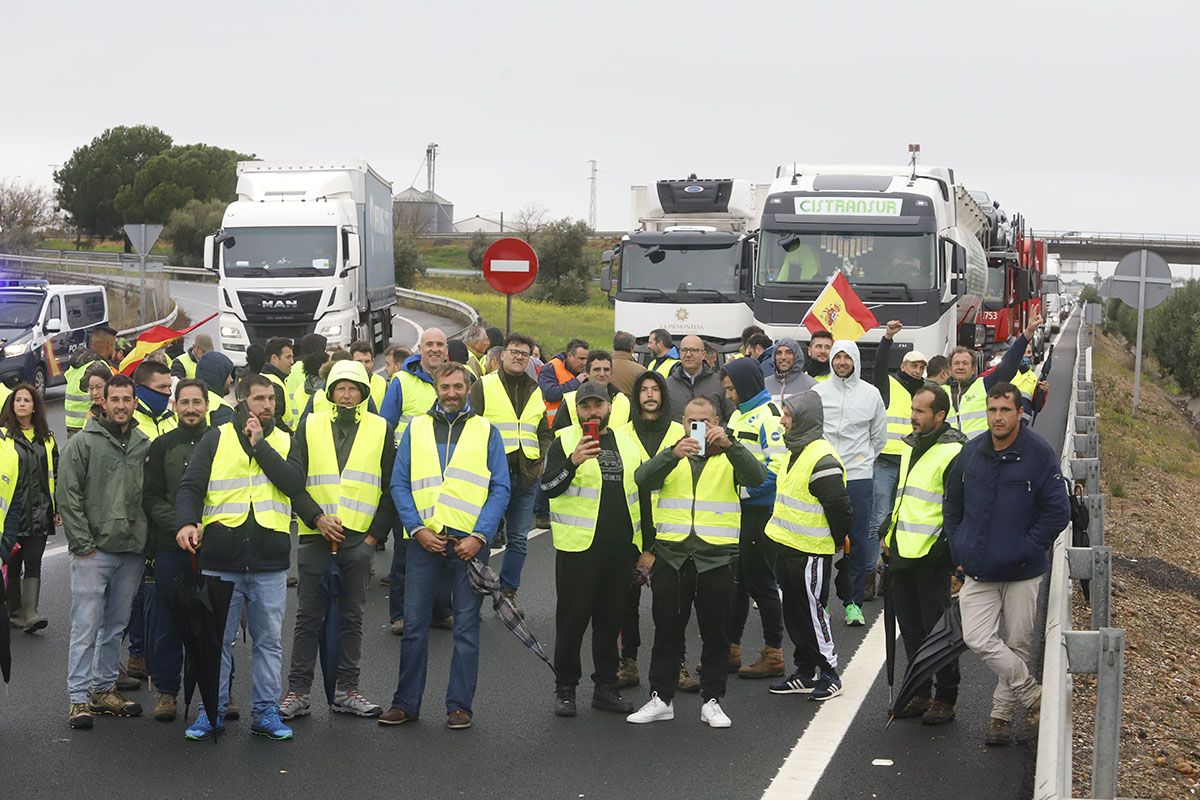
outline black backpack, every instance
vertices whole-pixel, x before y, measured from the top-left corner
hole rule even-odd
[[[1083,500],[1083,485],[1077,484],[1072,491],[1069,481],[1067,485],[1070,505],[1070,516],[1072,529],[1071,546],[1079,548],[1090,547],[1089,525],[1090,521],[1090,513],[1086,504]],[[1080,581],[1080,585],[1085,598],[1090,602],[1090,581],[1085,579]]]

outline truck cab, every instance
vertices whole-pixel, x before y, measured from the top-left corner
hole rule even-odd
[[[103,286],[87,285],[53,285],[45,280],[0,280],[0,346],[4,350],[0,362],[0,381],[10,386],[20,382],[30,383],[44,396],[46,388],[63,383],[63,375],[75,350],[87,346],[91,330],[108,323],[109,312],[106,292]]]

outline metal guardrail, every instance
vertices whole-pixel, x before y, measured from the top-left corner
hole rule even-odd
[[[1081,319],[1062,458],[1063,473],[1084,486],[1084,501],[1090,512],[1089,530],[1090,548],[1071,547],[1072,527],[1068,524],[1054,544],[1046,620],[1042,699],[1034,792],[1036,800],[1071,800],[1073,796],[1073,673],[1097,675],[1093,751],[1091,799],[1110,800],[1117,797],[1123,671],[1124,631],[1111,627],[1112,548],[1104,545],[1103,498],[1100,489],[1099,439],[1096,430],[1095,396],[1091,378],[1090,327]],[[1091,630],[1073,631],[1071,603],[1072,579],[1090,579]]]
[[[470,325],[477,323],[481,320],[481,316],[475,308],[464,302],[452,298],[405,288],[396,287],[396,295],[398,300],[404,300],[411,306],[432,309],[461,323],[463,327],[447,335],[448,339],[460,336]]]
[[[166,317],[132,328],[118,331],[118,336],[129,336],[139,334],[155,326],[160,325],[170,326],[174,322],[178,315],[179,311],[178,304],[173,301],[171,311]]]
[[[1030,234],[1037,238],[1051,241],[1087,243],[1097,241],[1136,245],[1191,245],[1200,246],[1200,236],[1185,234],[1171,234],[1119,232],[1033,230]]]

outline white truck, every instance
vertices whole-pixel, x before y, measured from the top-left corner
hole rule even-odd
[[[755,228],[766,188],[741,179],[699,179],[695,175],[683,180],[659,180],[654,186],[632,185],[633,231],[623,236],[619,246],[605,253],[600,285],[615,305],[614,329],[634,334],[639,352],[645,348],[650,332],[661,327],[677,338],[691,333],[699,336],[722,353],[737,350],[742,330],[752,323],[751,299]]]
[[[391,307],[395,304],[392,186],[363,161],[311,162],[248,161],[237,164],[237,199],[225,209],[221,230],[205,240],[204,266],[219,273],[218,289],[220,346],[235,362],[244,362],[247,345],[280,336],[295,340],[312,331],[326,336],[331,345],[345,346],[358,339],[371,341],[378,353],[387,345],[391,330]]]
[[[787,335],[806,341],[810,336],[801,324],[814,299],[837,270],[841,270],[880,324],[859,341],[865,375],[869,375],[885,321],[897,319],[905,325],[891,350],[889,369],[895,369],[906,352],[916,349],[928,357],[947,353],[959,343],[977,349],[983,346],[985,330],[976,320],[987,288],[988,270],[984,243],[990,223],[978,204],[956,180],[951,169],[936,167],[789,164],[779,167],[764,206],[759,234],[753,305],[755,321],[774,339]]]

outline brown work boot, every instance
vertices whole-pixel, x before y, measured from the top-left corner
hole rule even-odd
[[[139,690],[142,685],[141,681],[129,675],[123,665],[120,664],[118,678],[116,684],[116,688],[121,691],[132,691]]]
[[[131,677],[145,680],[147,677],[145,657],[131,654],[128,659],[126,670],[127,674]]]
[[[677,690],[686,693],[698,693],[700,689],[699,682],[692,676],[685,666],[681,665],[677,685]]]
[[[122,717],[136,717],[142,715],[142,707],[137,702],[126,699],[114,688],[107,691],[93,693],[89,699],[88,708],[92,714],[104,714]]]
[[[234,699],[231,694],[228,699],[226,711],[224,715],[224,721],[237,721],[240,717],[240,711]]]
[[[298,577],[293,575],[288,575],[286,579],[286,586],[289,588],[295,588],[298,584]]]
[[[459,709],[449,712],[447,719],[447,728],[454,730],[465,729],[471,727],[472,723],[471,715],[463,710]]]
[[[738,669],[739,678],[754,679],[784,676],[784,661],[782,648],[764,646],[758,660],[752,664]]]
[[[1041,701],[1042,697],[1039,688],[1039,695],[1027,708],[1024,738],[1028,741],[1036,738],[1039,730]]]
[[[403,635],[404,629],[404,618],[399,618],[389,623],[389,629],[392,634],[398,636]]]
[[[922,724],[929,725],[942,725],[951,722],[955,717],[955,705],[940,699],[933,701],[929,708],[924,713],[921,717]]]
[[[378,724],[384,726],[398,726],[411,721],[415,721],[417,717],[409,714],[402,709],[393,707],[383,712],[377,719]]]
[[[617,675],[617,688],[629,688],[638,686],[640,682],[640,677],[636,659],[632,658],[621,658]]]
[[[160,693],[151,715],[156,721],[165,722],[172,722],[176,720],[177,716],[177,700],[174,694],[165,693]]]
[[[1012,744],[1012,729],[1010,721],[992,717],[990,720],[985,740],[985,744],[989,746],[1006,746]]]
[[[742,653],[740,643],[731,643],[729,647],[729,665],[728,669],[730,673],[739,671],[742,665]]]
[[[933,703],[932,697],[914,697],[902,708],[894,715],[894,719],[907,719],[922,716],[925,712],[929,710]]]
[[[88,703],[73,703],[69,705],[68,720],[69,728],[83,730],[92,728],[94,723],[93,716],[88,707]]]

